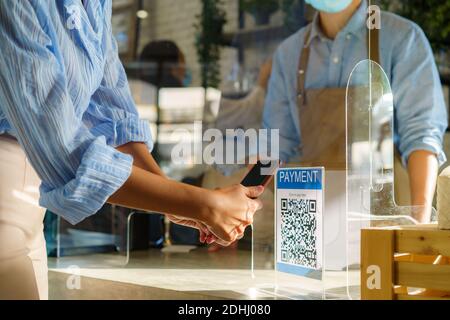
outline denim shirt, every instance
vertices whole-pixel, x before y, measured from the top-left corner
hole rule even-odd
[[[130,175],[133,161],[132,157],[118,152],[115,147],[132,141],[145,143],[152,149],[152,141],[148,125],[139,119],[123,67],[119,60],[117,44],[112,35],[111,24],[112,5],[111,0],[92,1],[66,0],[51,1],[45,0],[1,0],[0,6],[0,134],[8,133],[16,137],[42,181],[40,189],[40,205],[49,209],[72,223],[77,223],[98,211],[112,194],[121,187]]]
[[[414,23],[391,13],[381,12],[380,47],[380,62],[391,84],[394,101],[394,140],[402,157],[403,164],[406,165],[409,155],[415,150],[426,150],[436,154],[441,165],[447,160],[443,151],[443,137],[448,124],[448,117],[439,76],[430,45],[422,30]],[[285,161],[297,160],[300,155],[299,148],[301,141],[300,127],[297,102],[297,79],[298,65],[301,49],[304,43],[306,28],[302,28],[280,45],[275,54],[263,118],[263,127],[269,129],[280,129],[280,158]],[[358,62],[368,58],[367,52],[366,1],[362,1],[360,6],[347,24],[332,41],[324,36],[319,25],[319,18],[317,14],[312,23],[310,38],[306,45],[310,45],[310,55],[304,88],[346,87],[348,79],[352,70]]]

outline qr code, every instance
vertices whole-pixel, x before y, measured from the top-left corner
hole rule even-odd
[[[317,269],[317,251],[316,242],[317,238],[316,234],[317,226],[316,214],[317,210],[317,204],[316,200],[298,199],[291,199],[281,198],[281,261],[286,263],[303,266],[308,268]]]

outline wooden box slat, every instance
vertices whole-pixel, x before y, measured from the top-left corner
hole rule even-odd
[[[427,255],[437,255],[450,256],[450,231],[427,229],[425,230],[395,230],[395,252],[400,253],[407,253]]]
[[[401,285],[409,287],[423,288],[448,291],[450,288],[450,265],[438,265],[410,262],[396,262],[394,270],[395,280],[394,279],[396,285]]]
[[[412,295],[400,294],[396,296],[396,300],[450,300],[450,297],[433,297],[417,295]]]

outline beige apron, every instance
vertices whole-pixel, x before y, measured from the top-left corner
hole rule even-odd
[[[337,88],[305,89],[305,82],[309,52],[309,47],[304,47],[300,60],[298,75],[298,99],[299,120],[301,131],[301,144],[299,147],[302,154],[300,163],[304,166],[322,166],[329,169],[345,170],[346,164],[345,131],[345,102],[346,88]]]

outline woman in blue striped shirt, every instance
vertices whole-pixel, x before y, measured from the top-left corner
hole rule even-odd
[[[1,0],[0,8],[0,161],[0,298],[47,298],[45,244],[42,233],[42,211],[35,202],[37,177],[41,180],[39,191],[39,204],[75,224],[95,213],[107,202],[131,208],[173,214],[172,218],[180,223],[188,224],[201,230],[202,241],[231,242],[242,236],[246,226],[252,222],[253,213],[262,206],[257,199],[263,187],[247,188],[236,186],[220,190],[210,191],[168,180],[163,174],[149,152],[152,147],[150,131],[146,123],[140,120],[129,90],[126,76],[118,57],[117,46],[111,31],[112,0],[90,1],[70,0],[47,1]]]

